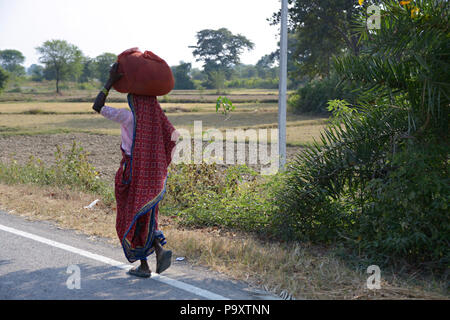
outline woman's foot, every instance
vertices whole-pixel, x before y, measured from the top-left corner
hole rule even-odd
[[[154,241],[154,246],[156,255],[157,265],[156,269],[156,273],[160,274],[161,273],[170,267],[171,263],[172,253],[172,251],[163,249],[158,239],[156,237]]]
[[[146,260],[141,260],[141,265],[137,267],[133,268],[128,271],[128,274],[133,275],[139,277],[145,278],[149,278],[151,275],[151,271],[148,265]]]

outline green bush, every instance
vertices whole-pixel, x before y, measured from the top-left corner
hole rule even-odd
[[[401,259],[409,263],[419,263],[443,272],[450,264],[450,220],[448,215],[450,183],[448,176],[448,145],[429,139],[419,145],[399,138],[407,129],[407,111],[381,108],[375,111],[369,110],[362,114],[344,114],[340,123],[330,125],[322,135],[321,142],[308,147],[290,165],[285,187],[277,195],[277,206],[281,209],[272,216],[272,226],[278,237],[288,240],[296,240],[330,243],[343,242],[381,265]]]
[[[415,146],[395,155],[392,161],[392,166],[399,169],[391,171],[383,177],[373,179],[367,184],[365,192],[371,195],[364,204],[363,213],[358,222],[357,233],[352,237],[363,251],[375,252],[385,260],[393,260],[388,257],[403,257],[409,262],[425,263],[443,271],[450,266],[450,220],[448,214],[450,202],[450,180],[447,166],[443,158],[446,152],[442,145],[433,143],[434,148],[426,148],[419,146]]]
[[[262,89],[277,89],[278,87],[279,82],[277,78],[270,79],[252,78],[245,78],[241,79],[235,79],[227,81],[226,80],[225,86],[228,88],[233,88]]]
[[[263,177],[251,169],[245,166],[231,166],[221,172],[216,164],[207,164],[203,163],[198,165],[188,164],[182,164],[171,167],[167,187],[167,194],[162,204],[162,208],[169,208],[168,212],[178,211],[179,223],[183,225],[200,227],[209,226],[215,226],[250,232],[271,233],[269,219],[274,209],[273,191],[280,185],[281,178],[279,176]]]
[[[114,191],[98,178],[98,174],[88,161],[87,154],[83,149],[74,142],[71,148],[66,154],[58,147],[55,153],[55,164],[47,167],[44,162],[31,156],[27,164],[21,165],[14,161],[10,164],[0,163],[0,181],[11,184],[24,183],[31,183],[41,185],[48,185],[60,187],[68,187],[86,192],[101,195],[105,204],[110,204],[114,202]]]
[[[355,89],[351,86],[342,84],[336,76],[332,76],[332,77],[320,80],[313,81],[298,89],[296,93],[290,96],[288,103],[290,110],[295,113],[299,114],[303,113],[324,114],[328,115],[327,104],[329,100],[344,99],[351,103],[355,102],[356,93],[351,92]]]
[[[6,86],[6,84],[9,78],[9,75],[7,71],[6,71],[0,67],[0,94]]]
[[[383,265],[403,261],[446,274],[450,265],[450,236],[448,154],[448,130],[449,98],[448,29],[441,17],[449,15],[450,3],[438,1],[414,2],[421,7],[417,16],[411,16],[410,12],[394,1],[383,1],[382,27],[366,35],[365,19],[361,19],[362,36],[364,49],[359,56],[345,55],[335,60],[334,67],[343,83],[362,84],[357,113],[345,102],[334,101],[330,106],[337,116],[322,133],[320,142],[307,147],[290,166],[284,189],[276,196],[279,209],[272,217],[272,224],[280,237],[326,243],[340,242],[349,245],[358,254],[368,257],[376,264]]]
[[[97,89],[96,85],[93,84],[88,82],[82,82],[84,83],[79,83],[77,84],[77,88],[81,90],[93,90]]]

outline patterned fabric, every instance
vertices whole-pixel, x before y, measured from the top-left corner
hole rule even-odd
[[[165,244],[164,236],[158,228],[158,203],[163,198],[168,167],[171,162],[177,136],[177,132],[161,109],[156,97],[152,96],[139,96],[129,94],[128,99],[129,106],[134,116],[134,130],[132,147],[130,157],[122,150],[123,158],[115,178],[115,192],[117,207],[116,230],[127,258],[129,262],[146,259],[153,251],[153,242],[155,235]]]

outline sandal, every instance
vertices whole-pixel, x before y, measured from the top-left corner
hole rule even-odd
[[[168,268],[169,268],[171,264],[172,253],[173,252],[169,250],[165,250],[158,256],[157,257],[157,262],[156,273],[160,274]]]
[[[145,271],[141,270],[140,266],[138,266],[138,267],[130,269],[127,273],[130,275],[132,275],[143,278],[147,278],[151,277],[151,271]]]

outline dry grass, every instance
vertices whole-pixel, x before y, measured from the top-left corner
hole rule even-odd
[[[100,116],[92,114],[88,115],[80,114],[35,114],[31,115],[25,114],[4,114],[0,116],[0,133],[7,134],[39,134],[52,133],[75,132],[82,132],[120,135],[120,127],[115,123]]]
[[[41,102],[18,102],[0,103],[0,114],[19,113],[27,113],[31,111],[35,111],[47,113],[77,114],[78,113],[93,113],[92,106],[93,102]],[[215,112],[215,103],[168,103],[160,102],[161,106],[167,113],[190,112]],[[265,110],[276,111],[278,105],[271,103],[273,104],[241,103],[235,103],[237,110],[247,112],[253,112],[256,110]],[[128,104],[125,102],[107,102],[106,105],[117,108],[128,108]]]
[[[72,113],[79,113],[88,112],[90,107],[82,103],[70,103],[66,104],[0,104],[0,111],[5,113],[0,115],[0,134],[27,134],[31,135],[38,134],[56,133],[79,132],[101,134],[120,135],[120,128],[118,124],[93,113],[79,114],[26,114],[18,113],[30,110],[32,106],[46,112],[57,112],[54,110],[65,110]],[[174,104],[168,104],[166,108],[173,111],[167,113],[169,119],[175,127],[187,129],[193,134],[194,121],[202,121],[202,129],[218,128],[224,132],[226,129],[237,128],[243,129],[277,128],[277,112],[269,110],[233,113],[227,121],[223,115],[212,112],[179,112],[182,108]],[[317,117],[289,114],[287,124],[287,142],[292,145],[300,145],[312,142],[313,138],[318,138],[325,125],[326,119]],[[124,105],[118,104],[111,104],[112,106],[119,107]],[[185,108],[192,107],[188,104]]]
[[[13,87],[7,88],[0,97],[0,101],[6,102],[17,101],[48,101],[71,102],[75,101],[82,102],[93,101],[101,88],[101,84],[97,84],[98,87],[92,86],[87,89],[81,89],[79,84],[67,82],[62,84],[61,94],[56,94],[55,89],[55,81],[45,81],[39,82],[25,81],[20,85],[20,89]],[[159,97],[160,100],[169,100],[179,102],[198,102],[202,103],[211,102],[215,102],[218,96],[225,95],[230,98],[233,102],[251,102],[255,101],[264,102],[277,102],[278,96],[278,90],[274,89],[228,89],[223,93],[219,93],[215,90],[172,90],[167,96]],[[119,93],[112,89],[109,95],[109,101],[115,101],[126,102],[126,94]]]
[[[36,110],[47,113],[67,113],[71,114],[76,113],[93,113],[92,106],[93,103],[81,102],[18,102],[14,103],[0,103],[0,113],[23,113],[31,111]],[[109,103],[108,105],[118,108],[126,107],[127,105],[123,103]]]
[[[168,245],[177,255],[185,256],[190,263],[206,265],[213,269],[224,273],[236,279],[245,280],[252,284],[264,287],[276,293],[287,292],[295,298],[318,299],[449,299],[439,291],[439,286],[445,287],[445,284],[427,284],[423,282],[411,284],[404,280],[395,279],[390,281],[382,279],[381,290],[372,291],[365,288],[367,275],[351,269],[326,249],[307,245],[287,245],[263,242],[251,236],[224,231],[216,228],[211,229],[193,230],[178,228],[176,222],[169,217],[161,215],[159,224],[169,240]],[[8,185],[0,184],[0,209],[31,219],[54,221],[61,228],[73,229],[88,235],[109,238],[112,243],[118,244],[115,229],[115,208],[107,207],[100,202],[92,211],[82,208],[97,197],[78,192],[54,188],[28,185]]]

